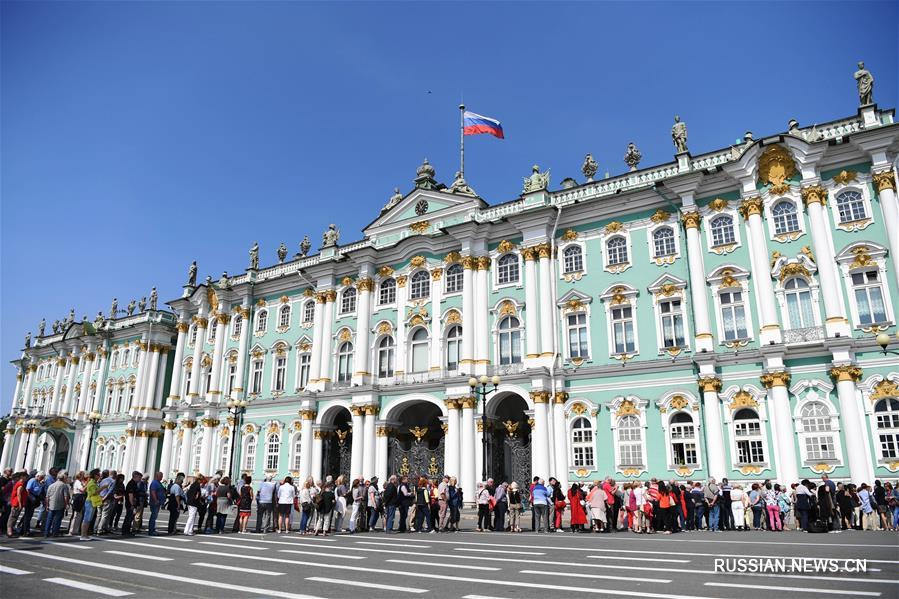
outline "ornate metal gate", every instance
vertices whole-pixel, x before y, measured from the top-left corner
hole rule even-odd
[[[509,420],[489,428],[488,439],[489,464],[488,477],[493,477],[496,483],[517,481],[522,488],[527,488],[531,478],[531,470],[532,466],[531,457],[530,429],[526,422],[515,423]]]
[[[414,437],[407,449],[400,438],[396,437],[391,438],[388,447],[388,454],[389,474],[426,476],[431,478],[443,476],[445,437],[442,436],[433,448],[426,437],[427,428],[411,427],[410,432]]]
[[[349,479],[351,464],[352,432],[337,430],[332,432],[324,448],[326,454],[322,461],[326,470],[321,473],[322,478],[330,475],[335,477],[342,474],[347,481]]]

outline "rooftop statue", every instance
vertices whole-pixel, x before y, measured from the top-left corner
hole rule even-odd
[[[874,79],[872,74],[864,68],[864,62],[861,61],[857,63],[858,69],[854,74],[854,78],[857,82],[860,106],[865,106],[873,104],[873,89]]]
[[[308,237],[308,235],[304,235],[304,237],[300,244],[299,249],[300,247],[299,257],[307,257],[308,253],[311,248],[311,243]]]
[[[674,116],[675,123],[672,128],[671,133],[676,150],[678,154],[684,153],[688,151],[687,146],[687,128],[685,123],[681,121],[679,115]]]
[[[388,201],[384,206],[381,211],[384,212],[392,208],[399,203],[403,199],[403,195],[398,187],[394,187],[394,194],[390,197]]]
[[[70,324],[74,322],[75,316],[75,312],[74,308],[71,308],[69,314],[67,318],[67,324]]]
[[[46,321],[43,317],[39,323],[38,332],[38,337],[43,337],[44,335],[45,330],[46,326]]]
[[[146,311],[147,303],[146,297],[142,297],[140,301],[138,303],[138,313],[142,313]]]
[[[191,264],[189,268],[187,286],[196,287],[197,267],[197,263],[195,259]]]
[[[585,157],[584,162],[581,168],[582,172],[586,178],[587,182],[592,182],[594,177],[598,170],[598,164],[589,152]]]
[[[28,332],[25,337],[24,347],[26,348],[30,348],[31,346],[31,342],[32,336],[31,332]]]
[[[150,310],[157,310],[158,300],[158,294],[155,285],[151,290],[149,298],[149,306]]]
[[[136,307],[136,303],[134,299],[132,299],[127,306],[126,311],[126,312],[128,316],[132,316],[134,313]]]
[[[624,161],[629,167],[631,171],[636,171],[639,164],[642,159],[642,153],[637,148],[635,144],[632,142],[627,145],[627,151],[624,157]]]
[[[550,179],[550,171],[548,170],[542,173],[540,171],[539,166],[535,164],[532,167],[532,174],[524,179],[523,193],[530,193],[547,189]]]
[[[456,171],[453,183],[451,184],[450,191],[461,194],[475,196],[477,195],[472,188],[468,185],[461,172],[462,171]]]
[[[53,332],[53,334],[57,334],[59,333],[61,328],[62,328],[61,322],[57,319],[52,323],[51,328]]]
[[[258,242],[254,242],[253,246],[249,249],[250,260],[249,269],[258,270],[259,264],[259,249]]]
[[[288,252],[288,248],[282,241],[277,250],[277,254],[279,263],[283,263],[286,258]]]
[[[322,240],[322,248],[336,247],[339,239],[340,234],[335,224],[330,224],[327,230],[323,233]]]
[[[109,318],[115,319],[117,314],[118,308],[117,298],[113,298],[110,308]],[[73,320],[73,312],[70,316]]]
[[[230,287],[230,283],[229,278],[227,271],[223,271],[220,279],[218,285],[222,289],[226,289]]]
[[[99,329],[103,323],[104,319],[102,312],[103,311],[98,311],[97,316],[96,316],[93,324],[96,329]]]

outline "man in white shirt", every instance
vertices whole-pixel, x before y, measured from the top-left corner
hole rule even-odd
[[[269,532],[273,529],[272,524],[273,500],[275,488],[271,475],[267,475],[262,483],[260,483],[256,498],[257,506],[257,512],[256,533],[265,533]]]

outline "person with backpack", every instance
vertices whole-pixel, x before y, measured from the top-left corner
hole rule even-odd
[[[384,507],[385,515],[385,520],[384,533],[392,533],[397,509],[398,490],[397,483],[397,477],[394,475],[390,475],[386,483],[381,498],[381,502]]]
[[[179,473],[176,477],[174,482],[170,484],[167,493],[167,499],[166,506],[169,512],[169,517],[167,531],[169,535],[177,534],[177,521],[182,511],[185,507],[184,500],[184,493],[182,486],[185,474]]]
[[[294,487],[292,477],[288,476],[283,479],[278,489],[277,500],[278,526],[278,533],[290,533],[290,521],[291,511],[293,510],[296,497],[296,488]]]
[[[104,501],[100,494],[99,486],[98,482],[101,476],[101,471],[95,467],[89,474],[85,487],[86,497],[84,507],[84,513],[82,519],[80,541],[91,541],[91,529],[96,519],[98,519],[98,513]]]
[[[398,495],[399,525],[398,531],[401,533],[407,532],[408,528],[409,507],[413,504],[413,494],[409,482],[408,476],[403,475],[400,481]]]
[[[490,522],[489,515],[489,501],[491,497],[490,492],[483,483],[478,483],[477,493],[476,497],[478,512],[477,532],[484,532],[488,530]]]
[[[229,476],[224,476],[219,482],[214,492],[215,502],[215,523],[214,532],[217,534],[224,534],[227,515],[234,498],[231,494],[231,482]]]
[[[328,536],[331,527],[335,498],[332,483],[328,482],[323,487],[321,492],[316,495],[316,505],[317,519],[314,536]]]
[[[808,529],[812,507],[812,496],[809,487],[810,483],[807,479],[803,479],[799,484],[794,486],[795,499],[794,504],[799,521],[799,527],[801,530],[808,531]]]
[[[424,527],[426,523],[429,531],[433,530],[430,515],[430,492],[428,480],[423,476],[419,478],[417,486],[415,488],[415,530],[419,533],[425,533]]]
[[[194,527],[201,522],[198,516],[200,508],[205,506],[205,500],[202,495],[202,489],[206,482],[205,476],[199,475],[193,479],[185,493],[188,515],[184,528],[184,533],[187,537],[195,534]]]
[[[460,520],[461,510],[463,503],[463,493],[462,488],[458,486],[456,477],[451,477],[448,488],[448,498],[450,514],[450,530],[455,532],[458,531],[458,525]]]
[[[246,475],[243,484],[238,492],[237,501],[239,529],[238,534],[247,534],[247,526],[252,510],[252,504],[254,496],[253,489],[251,485],[252,480],[250,476]],[[230,486],[229,495],[234,492],[234,487]],[[229,478],[225,476],[225,481]]]
[[[161,471],[157,471],[149,485],[148,490],[148,502],[150,510],[150,515],[148,523],[148,536],[158,536],[156,529],[156,525],[159,512],[166,500],[166,492],[162,482],[163,474]]]
[[[368,487],[367,498],[367,509],[368,515],[367,530],[375,530],[380,515],[383,511],[381,499],[381,494],[378,488],[378,476],[373,476]]]

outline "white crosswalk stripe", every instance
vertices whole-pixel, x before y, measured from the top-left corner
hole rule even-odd
[[[24,575],[31,574],[32,572],[6,566],[0,565],[0,574],[17,575]]]
[[[332,583],[334,584],[362,587],[369,589],[377,589],[404,592],[415,593],[419,594],[428,592],[428,589],[415,588],[411,587],[405,587],[367,582],[353,581],[345,579],[340,579],[321,577],[307,577],[306,580],[318,582]]]
[[[265,570],[261,570],[257,568],[245,568],[228,565],[200,562],[194,562],[190,565],[224,570],[251,573],[255,574],[258,573],[270,576],[281,576],[286,574],[282,572],[276,572]]]
[[[104,552],[106,553],[131,557],[132,557],[154,561],[172,561],[172,558],[151,555],[131,552],[112,550],[108,550]]]
[[[133,593],[116,589],[69,579],[61,578],[47,578],[43,581],[56,584],[103,595],[116,597],[120,597],[132,595]]]
[[[742,589],[748,589],[769,590],[782,591],[787,593],[794,592],[800,592],[820,594],[837,594],[847,596],[867,596],[874,597],[881,596],[881,592],[871,592],[854,590],[847,590],[827,589],[803,587],[792,587],[761,585],[753,585],[725,583],[705,582],[705,586],[734,588],[738,586]]]

